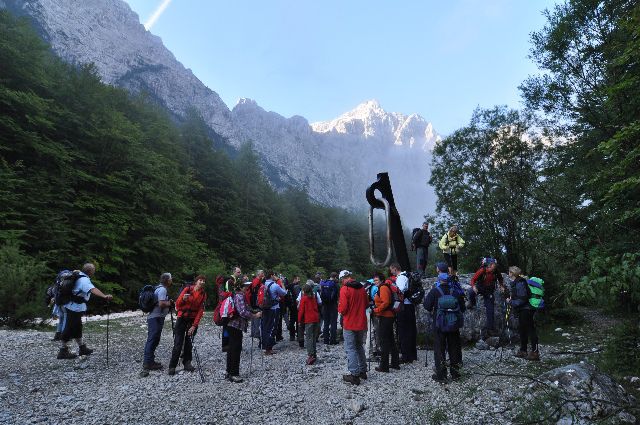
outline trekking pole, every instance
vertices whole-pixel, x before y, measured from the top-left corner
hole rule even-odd
[[[198,352],[194,343],[194,337],[192,334],[190,337],[191,340],[193,353],[196,360],[196,362],[198,369],[199,375],[202,382],[203,383],[205,383],[205,377],[202,369],[201,364],[200,358]]]
[[[427,318],[427,323],[425,326],[425,367],[428,367],[428,344],[428,332],[427,328],[428,324],[428,320]]]
[[[250,360],[250,364],[249,373],[249,377],[251,376],[252,368],[253,356],[254,342],[254,338],[255,337],[251,336],[251,341]]]
[[[106,333],[106,365],[108,369],[109,367],[109,324],[110,308],[109,301],[107,301],[107,321],[106,328],[107,326]]]
[[[370,372],[371,361],[372,353],[372,344],[373,324],[372,326],[373,321],[372,319],[373,311],[370,312],[369,329],[369,345],[368,368],[368,372]]]

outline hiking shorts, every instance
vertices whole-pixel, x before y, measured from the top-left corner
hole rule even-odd
[[[67,342],[73,339],[77,339],[82,338],[82,312],[76,312],[65,308],[65,312],[66,316],[65,325],[61,335],[61,339],[66,342]]]

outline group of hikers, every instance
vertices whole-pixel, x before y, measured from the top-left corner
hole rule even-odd
[[[218,276],[215,281],[215,293],[218,299],[213,314],[214,322],[222,328],[222,351],[226,353],[226,379],[235,383],[240,382],[240,362],[244,333],[250,330],[250,337],[259,339],[259,347],[267,357],[276,354],[274,347],[283,339],[283,322],[289,333],[289,338],[307,351],[307,366],[317,361],[317,344],[322,336],[325,345],[339,344],[338,321],[341,325],[348,372],[343,377],[343,381],[356,385],[367,378],[367,358],[365,347],[369,333],[369,357],[379,361],[376,372],[386,373],[417,360],[417,336],[416,307],[422,305],[431,315],[435,366],[432,380],[445,382],[449,373],[452,380],[459,379],[462,362],[460,330],[464,325],[464,310],[475,306],[477,294],[481,296],[487,314],[483,337],[495,336],[494,319],[495,289],[502,291],[508,307],[513,310],[519,319],[520,349],[515,356],[529,360],[539,360],[538,343],[533,313],[542,305],[542,279],[524,277],[519,267],[509,267],[510,286],[506,286],[494,258],[484,258],[481,266],[471,280],[472,291],[463,291],[457,276],[457,253],[465,244],[454,225],[439,241],[445,261],[436,263],[437,281],[426,293],[421,279],[426,273],[428,247],[432,240],[426,223],[412,235],[412,245],[417,251],[418,272],[403,271],[398,263],[392,263],[384,273],[377,273],[365,282],[358,282],[350,271],[331,272],[327,278],[320,272],[304,283],[298,275],[290,280],[275,272],[258,270],[252,280],[237,266],[229,276]],[[160,341],[166,316],[171,314],[173,333],[173,346],[167,374],[174,375],[180,360],[185,371],[193,371],[193,342],[204,314],[207,298],[205,276],[199,275],[181,289],[174,302],[168,295],[173,282],[172,274],[161,273],[158,285],[148,285],[141,291],[139,303],[143,311],[148,312],[147,323],[148,333],[144,351],[143,373],[164,368],[154,357]],[[51,299],[59,323],[54,339],[62,342],[57,359],[69,359],[93,353],[82,340],[82,315],[86,310],[86,303],[92,294],[110,301],[112,297],[95,288],[91,282],[96,266],[87,262],[80,271],[64,271],[59,274]],[[78,354],[72,353],[68,347],[72,338],[79,346]]]

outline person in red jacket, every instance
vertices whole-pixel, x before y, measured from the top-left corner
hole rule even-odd
[[[303,287],[302,289],[304,296],[302,296],[298,310],[298,322],[304,325],[305,333],[305,344],[307,349],[308,357],[306,364],[310,365],[314,364],[317,358],[316,351],[316,333],[319,326],[320,318],[318,308],[318,303],[316,297],[313,292],[313,286],[307,283]]]
[[[360,385],[360,379],[367,379],[366,355],[364,345],[366,340],[367,326],[366,308],[368,307],[368,297],[363,285],[353,279],[351,272],[347,270],[342,270],[339,275],[342,285],[340,292],[338,307],[338,312],[343,316],[343,331],[344,345],[347,356],[348,375],[343,375],[343,381],[356,385]]]
[[[174,342],[171,359],[169,365],[168,374],[173,376],[182,351],[184,371],[193,371],[196,369],[191,365],[192,355],[192,339],[195,335],[200,321],[204,312],[204,306],[206,299],[206,294],[204,289],[205,278],[202,274],[196,277],[193,285],[185,287],[179,295],[176,301],[175,305],[178,317],[175,324],[174,335]]]
[[[390,280],[385,281],[383,274],[376,274],[373,279],[375,285],[379,288],[374,298],[375,306],[373,313],[378,317],[379,323],[379,337],[382,350],[380,364],[374,369],[379,372],[389,372],[389,357],[391,353],[391,368],[396,369],[400,369],[399,362],[399,352],[395,340],[393,329],[395,319],[395,315],[392,309],[393,305],[393,298]]]
[[[498,285],[501,292],[505,292],[504,281],[502,275],[497,269],[497,261],[492,258],[484,258],[481,268],[475,273],[470,282],[473,292],[470,297],[471,304],[476,305],[476,298],[477,294],[482,295],[486,313],[486,321],[481,333],[482,340],[494,334],[495,310],[495,290]]]

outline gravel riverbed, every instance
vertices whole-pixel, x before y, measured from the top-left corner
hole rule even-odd
[[[54,332],[30,330],[0,330],[2,353],[0,360],[0,424],[125,424],[129,423],[158,424],[192,423],[197,424],[293,424],[302,423],[325,424],[423,424],[428,423],[479,424],[514,423],[515,414],[527,406],[518,405],[530,382],[525,379],[502,375],[536,374],[557,365],[558,358],[545,368],[546,351],[552,347],[541,347],[543,362],[535,364],[511,357],[511,349],[484,350],[464,349],[464,374],[462,380],[444,385],[432,382],[433,351],[429,351],[429,367],[424,367],[425,350],[419,352],[420,361],[387,374],[374,372],[376,364],[372,361],[368,379],[357,387],[344,383],[340,377],[346,372],[346,358],[342,344],[331,346],[318,343],[318,363],[305,367],[306,351],[299,348],[297,342],[283,341],[276,346],[277,355],[264,357],[255,342],[250,377],[251,341],[245,333],[241,366],[244,383],[234,384],[224,380],[225,354],[221,352],[220,328],[212,324],[209,312],[203,320],[195,342],[207,381],[201,384],[198,373],[184,373],[179,366],[176,376],[167,376],[166,371],[172,345],[172,333],[168,317],[156,358],[165,365],[165,370],[151,372],[148,377],[141,377],[143,347],[146,339],[146,318],[141,316],[119,318],[109,322],[109,367],[106,362],[106,321],[90,321],[85,326],[85,338],[89,347],[96,349],[93,355],[72,360],[56,360],[59,343],[50,340]]]

